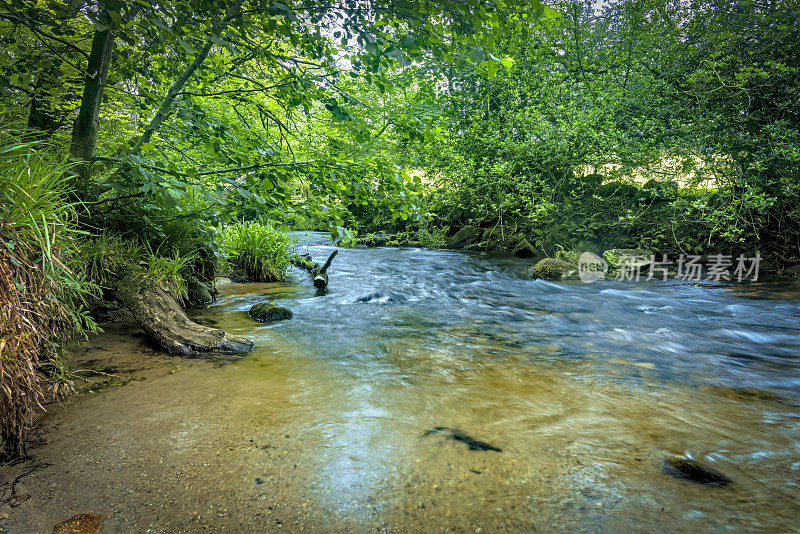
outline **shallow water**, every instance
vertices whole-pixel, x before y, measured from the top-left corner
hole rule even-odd
[[[387,509],[410,500],[438,499],[443,514],[468,514],[476,525],[490,517],[525,525],[636,529],[645,524],[684,528],[764,526],[779,529],[800,524],[800,321],[800,292],[770,285],[730,286],[665,283],[556,283],[527,279],[522,261],[416,249],[341,250],[334,263],[329,291],[322,296],[307,284],[224,286],[222,298],[204,314],[226,330],[255,338],[260,348],[236,366],[244,372],[273,374],[276,366],[291,377],[287,417],[303,435],[307,475],[320,505],[338,513],[358,515],[364,504],[375,503]],[[728,473],[736,481],[731,488],[709,488],[671,479],[662,473],[659,462],[671,453],[686,454]],[[253,325],[245,310],[265,298],[294,310],[294,320],[267,326]],[[470,451],[464,444],[422,434],[434,426],[454,427],[504,449],[502,453]],[[332,251],[315,234],[304,238],[313,257],[323,259]],[[410,480],[422,488],[409,492],[401,485]]]
[[[795,531],[800,521],[800,290],[791,284],[691,285],[677,283],[545,282],[526,277],[527,261],[418,249],[341,249],[330,270],[330,290],[320,295],[300,273],[295,284],[220,284],[221,299],[197,315],[199,320],[256,340],[254,352],[223,367],[197,363],[175,374],[119,388],[71,409],[60,433],[97,431],[81,441],[81,459],[120,453],[129,463],[109,462],[108,473],[83,483],[111,496],[111,531],[195,532],[203,525],[215,532],[265,532],[281,526],[316,531],[582,531],[599,532],[728,530]],[[685,453],[734,479],[729,487],[709,487],[675,479],[662,472],[666,456]],[[246,316],[250,306],[265,299],[293,310],[293,320],[262,326]],[[465,443],[425,431],[438,426],[452,427],[503,452],[470,450]],[[319,234],[296,234],[295,239],[320,262],[333,250]],[[148,493],[157,513],[147,515],[133,493]],[[60,461],[69,463],[76,445],[63,436]]]

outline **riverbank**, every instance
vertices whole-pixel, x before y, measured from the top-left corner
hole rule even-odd
[[[258,421],[238,417],[235,407],[224,402],[225,392],[210,387],[198,394],[196,385],[230,361],[171,357],[151,347],[131,316],[122,311],[118,320],[102,323],[105,332],[74,348],[72,363],[87,380],[76,383],[79,393],[71,397],[68,406],[49,405],[38,421],[29,449],[30,458],[0,468],[0,532],[51,532],[55,525],[77,514],[90,513],[106,515],[104,532],[255,532],[266,526],[320,532],[331,526],[322,515],[312,516],[302,501],[280,494],[286,486],[265,472],[284,472],[296,463],[282,428],[267,435],[253,432]],[[268,495],[256,480],[260,475],[270,482]],[[245,475],[256,456],[260,467]],[[279,401],[272,411],[276,417],[282,408]]]

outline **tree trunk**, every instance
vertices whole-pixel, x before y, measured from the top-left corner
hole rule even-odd
[[[253,341],[232,336],[222,330],[203,326],[191,321],[174,298],[156,284],[146,273],[139,271],[132,271],[120,277],[113,289],[116,296],[131,312],[145,333],[161,348],[171,354],[194,356],[218,353],[225,354],[245,354],[253,348]]]
[[[96,147],[99,128],[99,115],[111,60],[111,56],[114,45],[115,35],[113,24],[106,8],[101,11],[100,19],[105,25],[105,29],[95,31],[91,48],[80,109],[73,128],[70,153],[73,157],[86,163],[78,170],[84,179],[87,176]]]

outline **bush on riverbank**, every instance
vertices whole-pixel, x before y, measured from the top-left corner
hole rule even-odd
[[[243,221],[222,229],[220,236],[221,247],[225,254],[232,269],[241,269],[249,280],[260,282],[269,282],[282,280],[286,277],[293,251],[293,246],[287,235],[271,225],[255,221]]]
[[[10,133],[4,133],[0,139],[0,278],[0,422],[0,457],[24,452],[24,440],[32,424],[35,411],[48,394],[59,399],[72,388],[63,358],[63,344],[73,336],[96,331],[96,324],[87,313],[87,299],[99,294],[99,287],[86,278],[77,244],[75,225],[77,216],[76,205],[68,201],[68,190],[63,186],[69,167],[64,160],[51,157],[40,144],[21,141]]]

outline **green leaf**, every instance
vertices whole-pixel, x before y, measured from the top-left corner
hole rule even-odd
[[[186,52],[192,55],[196,55],[197,54],[197,50],[187,42],[183,39],[179,37],[178,40],[179,44],[183,47]]]
[[[472,56],[473,60],[477,63],[479,63],[485,60],[486,56],[484,51],[482,47],[477,46],[472,49]]]

